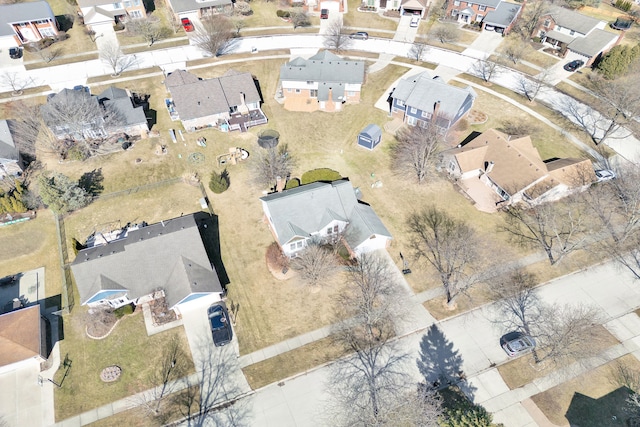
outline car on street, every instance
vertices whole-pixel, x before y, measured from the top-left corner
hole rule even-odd
[[[563,68],[567,71],[573,72],[584,65],[584,61],[580,60],[573,60],[565,65]]]
[[[194,31],[194,27],[192,23],[189,18],[182,18],[181,21],[183,27],[186,32],[190,32]]]
[[[420,18],[419,16],[413,16],[411,19],[410,23],[410,27],[411,27],[415,28],[419,26]]]
[[[214,344],[216,347],[225,345],[231,342],[233,335],[231,324],[228,312],[223,302],[215,303],[208,308],[208,315]]]
[[[517,331],[504,334],[500,339],[500,343],[505,352],[511,357],[516,357],[527,353],[531,351],[535,348],[535,341],[532,337],[525,335]]]
[[[22,57],[22,48],[18,47],[11,47],[10,49],[9,47],[9,52],[10,58],[14,59],[18,59]]]
[[[604,170],[595,170],[595,174],[598,182],[609,181],[607,180],[615,179],[616,175],[614,171],[610,170],[602,169]]]
[[[366,32],[364,32],[360,31],[362,32],[357,32],[353,33],[349,36],[351,39],[366,40],[369,38],[368,33]]]
[[[327,9],[321,9],[320,19],[328,19],[329,15],[329,10]]]

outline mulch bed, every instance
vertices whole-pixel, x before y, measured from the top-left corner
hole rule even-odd
[[[170,310],[166,302],[165,297],[160,297],[148,302],[154,324],[160,325],[172,322],[178,319],[174,310]]]

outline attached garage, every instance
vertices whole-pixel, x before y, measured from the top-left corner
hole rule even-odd
[[[401,5],[400,10],[401,15],[418,15],[423,18],[427,9],[425,0],[403,0]]]
[[[370,124],[360,132],[357,138],[357,143],[361,146],[370,150],[372,150],[380,143],[382,135],[382,131],[378,126],[374,124]]]

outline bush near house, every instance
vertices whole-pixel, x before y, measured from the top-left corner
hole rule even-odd
[[[341,179],[342,177],[340,173],[334,170],[327,168],[318,168],[306,172],[302,175],[300,184],[303,185],[319,181],[333,181]]]
[[[115,309],[113,313],[114,313],[115,317],[119,319],[134,312],[134,308],[133,304],[129,304]]]
[[[300,180],[297,178],[293,178],[289,180],[285,186],[285,190],[286,190],[298,187],[300,186]]]
[[[628,72],[631,65],[640,59],[640,43],[632,47],[628,45],[618,45],[614,47],[597,63],[596,68],[605,77],[608,79],[614,79],[623,76]]]

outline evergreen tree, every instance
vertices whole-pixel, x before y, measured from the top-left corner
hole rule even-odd
[[[44,174],[40,176],[38,180],[41,200],[54,212],[62,214],[79,209],[87,205],[91,202],[92,198],[84,189],[79,186],[77,182],[62,174],[56,173],[52,174]]]
[[[225,191],[229,188],[230,182],[228,171],[225,169],[220,174],[214,171],[212,173],[211,178],[209,183],[209,187],[214,193],[219,194]]]

